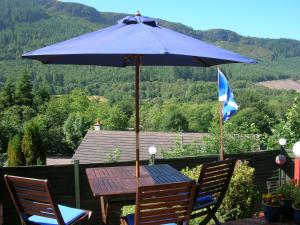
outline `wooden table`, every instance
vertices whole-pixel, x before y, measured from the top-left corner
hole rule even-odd
[[[113,220],[116,220],[116,215],[120,215],[120,210],[124,203],[130,204],[134,204],[135,195],[138,186],[143,186],[148,185],[159,184],[174,183],[178,182],[189,181],[190,179],[169,165],[165,164],[158,165],[148,165],[140,167],[140,178],[135,178],[135,166],[110,167],[94,168],[87,168],[86,172],[91,191],[95,197],[100,197],[100,202],[102,221],[106,224],[113,224]]]

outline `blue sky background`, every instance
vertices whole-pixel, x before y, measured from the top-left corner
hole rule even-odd
[[[139,9],[144,16],[159,18],[174,22],[179,22],[198,30],[203,30],[219,28],[231,30],[236,32],[242,35],[249,36],[271,38],[288,38],[300,40],[300,0],[253,0],[249,1],[245,0],[166,0],[62,0],[66,2],[76,2],[91,6],[102,12],[113,12],[128,13],[132,14]]]

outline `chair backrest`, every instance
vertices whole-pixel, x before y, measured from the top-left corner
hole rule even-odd
[[[47,180],[34,179],[14,176],[5,175],[4,178],[10,194],[16,208],[21,218],[25,224],[29,224],[28,221],[28,217],[34,215],[46,217],[56,219],[59,225],[65,225],[58,207],[54,202],[51,194],[49,188]]]
[[[156,185],[148,186],[144,186],[138,187],[136,199],[135,220],[135,225],[155,225],[171,223],[180,224],[184,221],[189,225],[190,216],[192,209],[193,202],[195,190],[195,181],[185,182],[177,183]]]
[[[212,195],[216,200],[216,204],[221,204],[229,185],[232,176],[234,171],[236,161],[235,157],[231,159],[228,159],[220,161],[209,163],[203,164],[201,170],[200,175],[198,181],[199,186],[197,186],[195,197],[195,199],[209,195]]]

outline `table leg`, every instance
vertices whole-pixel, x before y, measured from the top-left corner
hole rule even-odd
[[[102,221],[105,224],[107,224],[107,212],[108,204],[106,200],[102,195],[100,198],[100,213]]]
[[[115,225],[119,225],[120,223],[121,209],[124,204],[123,202],[114,202],[108,201],[108,199],[102,196],[100,198],[100,212],[102,221],[104,224]]]

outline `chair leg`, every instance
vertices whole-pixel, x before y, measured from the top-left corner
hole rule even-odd
[[[211,215],[207,215],[199,224],[200,225],[204,225],[208,224],[211,219],[212,219]]]
[[[215,215],[215,212],[211,210],[212,209],[208,207],[207,209],[208,213],[204,219],[198,224],[201,225],[205,225],[209,223],[212,218],[216,224],[217,225],[221,225],[221,224]]]
[[[221,225],[221,224],[217,217],[213,214],[212,218],[214,221],[216,225]]]
[[[120,225],[128,225],[128,224],[125,218],[120,218]]]

